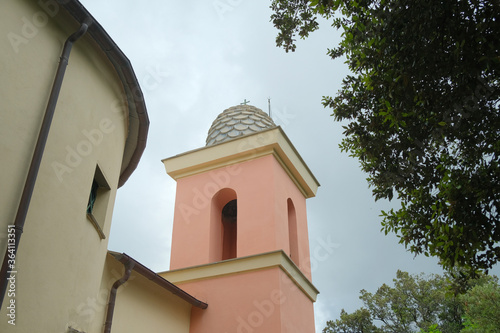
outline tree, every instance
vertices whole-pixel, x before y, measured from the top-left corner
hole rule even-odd
[[[436,327],[439,325],[435,324],[433,325],[427,330],[422,330],[418,333],[443,333]]]
[[[500,260],[500,79],[500,18],[500,2],[479,0],[273,0],[271,6],[273,10],[272,22],[278,28],[277,45],[288,51],[295,51],[295,35],[305,38],[318,27],[317,16],[332,20],[336,29],[342,29],[342,40],[338,46],[327,51],[331,58],[345,57],[352,74],[343,79],[342,88],[335,97],[323,97],[323,106],[333,108],[333,119],[351,121],[344,128],[344,139],[339,147],[359,159],[376,200],[398,198],[401,204],[399,209],[382,212],[382,231],[395,233],[412,253],[437,256],[444,268],[467,267],[473,273],[477,270],[487,270]]]
[[[327,326],[323,329],[323,333],[376,333],[380,332],[376,326],[373,323],[370,312],[366,308],[362,308],[357,310],[351,314],[348,314],[343,308],[341,311],[340,320],[330,321],[327,322]]]
[[[490,282],[482,285],[477,285],[464,295],[461,297],[465,310],[466,328],[460,332],[474,333],[491,332],[500,332],[500,286],[491,280]]]
[[[416,329],[427,330],[433,325],[441,322],[440,317],[444,312],[446,284],[446,279],[438,275],[433,275],[427,278],[421,275],[412,275],[398,270],[394,281],[394,288],[384,284],[373,294],[362,289],[360,298],[370,312],[374,319],[380,321],[382,325],[383,332],[406,333],[415,332]]]
[[[457,284],[456,277],[449,273],[443,276],[439,275],[412,275],[398,270],[392,286],[384,284],[373,294],[364,290],[360,291],[360,298],[363,302],[363,307],[349,315],[343,308],[339,319],[328,322],[322,333],[425,333],[457,333],[462,332],[464,314],[467,324],[478,331],[469,330],[467,326],[463,332],[497,332],[488,331],[489,327],[500,327],[500,287],[497,282],[496,278],[480,274],[477,279],[471,279],[465,284],[460,283],[460,289],[455,288]]]

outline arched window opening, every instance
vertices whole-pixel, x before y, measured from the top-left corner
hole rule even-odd
[[[295,208],[293,203],[290,197],[287,201],[288,219],[289,244],[290,248],[290,257],[295,264],[299,267],[299,258],[298,239],[297,222]]]
[[[230,201],[223,207],[221,216],[223,239],[222,260],[236,258],[237,232],[237,200],[235,199]]]
[[[237,196],[235,190],[228,188],[223,188],[216,193],[212,198],[211,205],[209,253],[209,262],[216,262],[227,259],[236,258],[237,250],[237,218],[236,203]]]

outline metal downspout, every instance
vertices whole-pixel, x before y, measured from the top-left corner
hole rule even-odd
[[[17,256],[17,251],[24,226],[39,169],[43,155],[51,124],[57,102],[62,84],[69,57],[73,44],[86,33],[91,21],[88,17],[81,25],[78,31],[69,36],[64,45],[60,60],[46,109],[30,166],[14,223],[15,233],[15,240],[13,257]],[[6,292],[8,279],[7,273],[11,270],[8,269],[9,252],[6,250],[0,273],[1,288],[0,293],[0,308]]]
[[[125,270],[124,275],[118,280],[114,283],[110,291],[105,323],[104,328],[104,333],[110,333],[112,324],[114,310],[116,301],[117,289],[126,282],[130,277],[132,271],[135,265],[135,264],[131,259],[124,264]]]

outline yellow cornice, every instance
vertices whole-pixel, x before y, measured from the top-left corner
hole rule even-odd
[[[314,302],[319,292],[307,278],[282,250],[276,251],[218,262],[158,273],[158,275],[175,284],[179,284],[196,281],[214,278],[226,275],[237,274],[242,274],[248,272],[272,268],[280,268],[303,293]]]
[[[280,126],[259,132],[241,137],[215,145],[197,149],[162,160],[165,166],[167,173],[175,180],[230,165],[250,160],[269,155],[273,155],[297,186],[306,198],[314,197],[319,186],[318,182],[290,141]]]

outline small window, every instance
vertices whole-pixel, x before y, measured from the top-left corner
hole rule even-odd
[[[103,230],[110,193],[110,188],[108,184],[104,175],[98,165],[96,168],[90,191],[88,203],[86,212],[88,220],[92,223],[98,234],[101,239],[105,239],[106,238]]]
[[[92,214],[97,196],[97,193],[99,186],[95,179],[94,179],[92,183],[92,185],[88,203],[87,208],[87,214]]]
[[[70,326],[71,327],[68,327],[67,333],[83,333],[85,332],[76,329]]]
[[[232,200],[225,205],[222,210],[221,219],[223,230],[223,241],[222,260],[224,260],[236,258],[237,248],[236,249],[237,243],[237,199]]]

